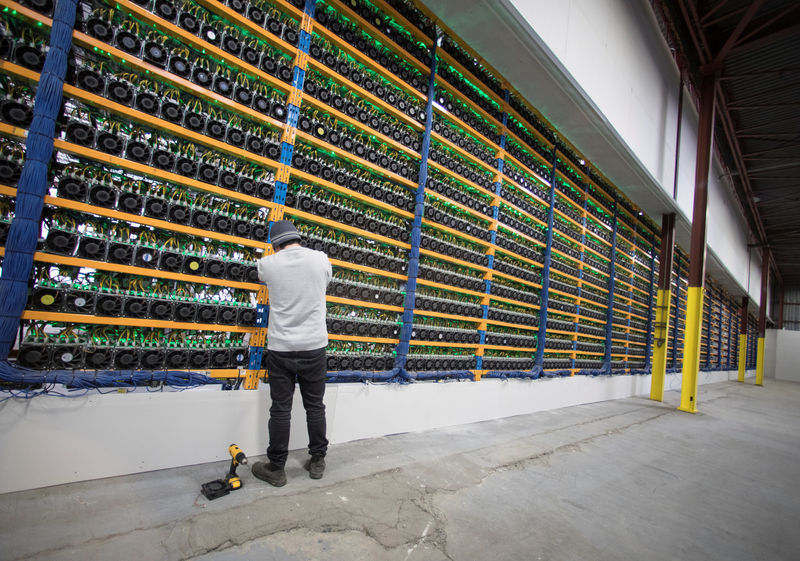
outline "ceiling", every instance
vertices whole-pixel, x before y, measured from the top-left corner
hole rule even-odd
[[[687,82],[697,92],[704,77],[717,75],[715,146],[727,167],[757,245],[768,247],[772,255],[773,273],[777,271],[780,284],[800,287],[800,1],[791,0],[651,0],[667,41],[674,50]]]

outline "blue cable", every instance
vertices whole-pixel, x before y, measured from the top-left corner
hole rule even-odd
[[[26,143],[25,161],[18,185],[14,216],[9,230],[0,281],[0,362],[0,371],[6,374],[13,373],[14,367],[5,362],[17,336],[21,316],[27,302],[28,284],[33,264],[33,258],[40,232],[40,220],[44,203],[44,197],[48,188],[48,169],[52,154],[57,120],[59,116],[63,95],[63,85],[67,67],[67,55],[71,49],[72,31],[75,23],[77,0],[60,0],[56,4],[51,31],[49,50],[46,56],[35,98],[32,121]]]
[[[411,248],[409,252],[408,276],[402,320],[403,324],[400,332],[394,365],[394,370],[400,376],[409,377],[405,370],[413,326],[413,314],[416,296],[416,283],[419,271],[419,261],[421,237],[422,219],[424,208],[424,197],[427,178],[433,115],[433,103],[435,96],[435,81],[437,62],[436,53],[438,40],[434,40],[431,49],[431,67],[428,86],[428,97],[426,107],[425,132],[423,138],[420,159],[419,177],[416,195],[414,217],[411,233]]]

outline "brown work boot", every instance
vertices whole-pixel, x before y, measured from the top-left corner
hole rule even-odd
[[[305,462],[304,467],[309,473],[310,478],[315,479],[319,479],[323,477],[324,471],[326,466],[324,456],[313,456]]]
[[[282,487],[288,482],[284,468],[275,466],[271,463],[259,462],[255,462],[250,469],[255,477],[276,487]]]

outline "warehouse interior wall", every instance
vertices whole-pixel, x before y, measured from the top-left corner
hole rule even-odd
[[[772,336],[775,341],[774,347],[775,351],[775,365],[774,370],[776,379],[789,381],[800,382],[800,368],[797,367],[800,362],[800,331],[786,330],[768,330],[768,336],[766,349],[769,349],[769,337]],[[765,360],[765,369],[768,364]]]
[[[557,5],[541,2],[517,2],[531,40],[533,34],[547,56],[537,59],[531,50],[514,47],[502,33],[502,23],[474,17],[467,3],[451,0],[447,9],[465,12],[448,19],[456,30],[495,66],[508,74],[514,86],[610,179],[655,219],[671,208],[677,102],[677,73],[644,1],[566,2]],[[11,450],[24,446],[28,462],[22,462],[7,453],[0,462],[5,477],[0,482],[2,492],[224,459],[227,446],[235,440],[251,455],[262,454],[266,442],[267,390],[263,383],[258,391],[219,391],[218,385],[179,392],[148,392],[142,389],[99,395],[90,393],[69,399],[8,400],[0,406],[0,447]],[[649,393],[650,376],[623,375],[606,377],[578,376],[552,379],[408,384],[330,384],[327,399],[332,443],[409,431],[417,431]],[[747,232],[718,165],[710,179],[709,246],[736,286],[748,290],[752,299],[758,302],[758,256],[747,251]],[[691,216],[691,193],[694,182],[694,154],[697,114],[686,104],[677,208],[683,219],[680,242],[688,248],[687,216]],[[298,398],[291,448],[304,447],[304,426]],[[458,25],[468,17],[492,39],[475,41]],[[736,379],[735,371],[701,372],[701,384]],[[680,372],[668,374],[666,390],[679,389]],[[509,49],[498,62],[497,44]],[[540,74],[529,72],[535,64],[544,68]],[[490,10],[509,3],[485,3]]]
[[[765,377],[769,377],[776,378],[777,369],[777,354],[778,335],[781,330],[773,329],[767,329],[765,333],[765,346],[764,369],[764,373]]]
[[[672,204],[680,76],[647,0],[606,0],[599,2],[568,0],[555,3],[544,0],[506,0],[490,3],[473,0],[424,0],[426,5],[500,72],[598,168],[656,220]],[[719,261],[730,277],[726,281],[758,303],[760,296],[760,255],[749,256],[747,224],[717,157],[709,177],[708,238],[709,253]],[[675,238],[688,251],[694,189],[698,115],[690,94],[684,89],[676,210],[680,219]]]

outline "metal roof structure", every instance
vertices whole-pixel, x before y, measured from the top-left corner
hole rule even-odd
[[[772,268],[777,271],[779,284],[800,287],[800,3],[796,0],[653,0],[652,4],[670,46],[674,49],[685,78],[694,91],[698,91],[703,77],[717,73],[715,146],[725,164],[755,240],[754,245],[769,248],[772,256]]]

